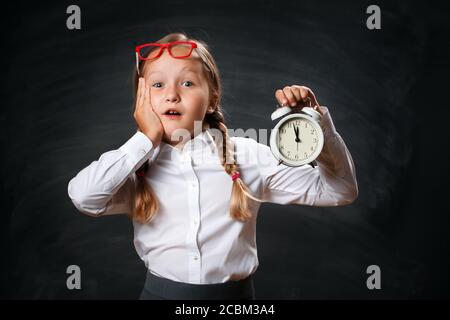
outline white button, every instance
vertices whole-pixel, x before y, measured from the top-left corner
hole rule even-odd
[[[198,256],[194,256],[194,260],[198,260]]]
[[[198,221],[197,219],[194,219],[194,223],[195,225],[199,222]]]
[[[194,187],[196,186],[196,182],[192,182],[191,184],[193,188]]]

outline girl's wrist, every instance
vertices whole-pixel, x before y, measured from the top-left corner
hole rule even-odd
[[[155,148],[159,145],[160,142],[153,134],[149,133],[144,133],[151,141],[153,145],[154,149]]]

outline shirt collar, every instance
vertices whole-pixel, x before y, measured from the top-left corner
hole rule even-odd
[[[183,148],[179,149],[163,141],[162,140],[158,147],[160,153],[174,152],[178,152],[180,154],[191,154],[201,152],[205,149],[210,152],[216,148],[215,144],[214,139],[211,134],[209,126],[192,138],[186,142]]]

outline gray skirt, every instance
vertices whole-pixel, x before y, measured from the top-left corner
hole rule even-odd
[[[244,279],[236,281],[229,281],[224,283],[212,284],[193,284],[175,281],[157,276],[148,271],[144,287],[140,296],[140,300],[255,300],[255,293],[252,275]]]

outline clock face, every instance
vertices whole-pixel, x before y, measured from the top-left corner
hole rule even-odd
[[[293,117],[282,123],[278,130],[277,141],[278,149],[281,155],[285,157],[285,158],[294,162],[306,160],[315,154],[318,148],[320,148],[320,134],[312,122],[305,118]]]

